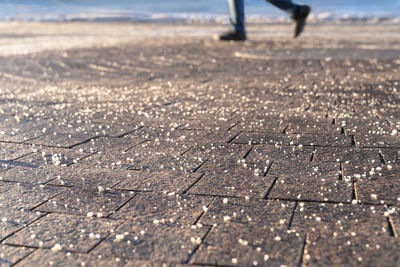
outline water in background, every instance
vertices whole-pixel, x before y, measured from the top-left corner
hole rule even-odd
[[[192,21],[203,22],[211,22],[226,21],[226,0],[0,0],[0,21],[18,20],[27,21],[73,21],[77,20],[90,21],[138,21],[142,22],[151,21],[171,22],[178,21],[188,22]],[[313,9],[313,20],[393,20],[400,23],[400,0],[299,0],[299,2],[311,5]],[[246,0],[246,7],[247,21],[270,20],[278,20],[288,17],[283,13],[262,0]]]

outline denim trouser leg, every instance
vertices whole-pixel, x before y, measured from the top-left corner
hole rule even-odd
[[[230,18],[230,22],[234,32],[245,32],[244,19],[245,21],[244,6],[244,0],[227,0],[228,4],[229,14]]]
[[[245,19],[244,8],[244,0],[227,0],[231,26],[232,24],[233,31],[238,32],[245,32],[245,28],[244,23]],[[274,5],[280,9],[286,12],[292,16],[297,11],[298,5],[292,2],[292,0],[265,0],[268,2]]]
[[[265,0],[268,2],[272,4],[282,10],[286,12],[292,16],[297,11],[298,5],[292,2],[292,0]]]

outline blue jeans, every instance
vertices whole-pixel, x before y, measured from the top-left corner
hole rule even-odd
[[[245,32],[245,28],[244,23],[245,19],[244,8],[244,0],[227,0],[228,4],[229,13],[230,21],[231,24],[234,32]],[[299,6],[291,1],[293,0],[265,0],[268,2],[272,4],[291,15],[293,15],[296,11],[298,7]]]

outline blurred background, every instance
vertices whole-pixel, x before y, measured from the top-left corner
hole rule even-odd
[[[226,0],[199,0],[193,1],[185,0],[67,0],[0,0],[0,21],[123,21],[146,22],[195,22],[199,23],[216,22],[226,22]],[[400,22],[400,0],[302,0],[298,3],[310,4],[313,8],[312,20],[325,21],[352,21],[356,20],[369,21],[390,21]],[[247,22],[279,21],[288,19],[286,15],[263,0],[246,0]]]

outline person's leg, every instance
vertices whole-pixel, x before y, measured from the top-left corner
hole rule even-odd
[[[299,6],[291,1],[292,0],[265,0],[268,2],[272,4],[282,10],[286,12],[292,16],[295,14]]]
[[[230,22],[232,29],[232,30],[228,32],[221,35],[220,35],[219,39],[225,41],[242,41],[246,40],[245,26],[244,23],[245,18],[244,9],[244,0],[227,0],[229,13]]]
[[[227,0],[228,4],[229,16],[231,25],[234,32],[239,32],[244,33],[245,31],[245,27],[244,22],[245,18],[244,9],[244,0]]]
[[[300,35],[304,28],[306,23],[306,20],[311,10],[310,6],[304,5],[299,5],[292,2],[292,0],[265,0],[268,2],[272,4],[291,15],[291,18],[294,20],[295,24],[295,28],[294,37],[296,37]]]

